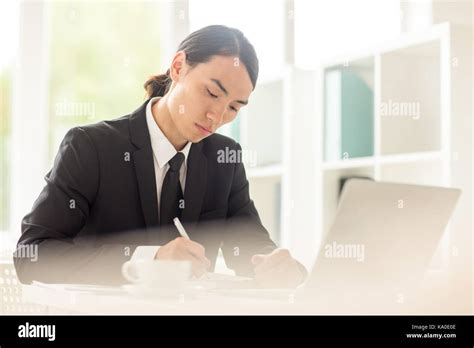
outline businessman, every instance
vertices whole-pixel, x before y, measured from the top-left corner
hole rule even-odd
[[[233,139],[214,133],[219,127],[234,120],[239,109],[248,103],[248,98],[255,87],[258,71],[258,62],[254,49],[240,31],[222,26],[210,26],[190,34],[181,44],[166,74],[151,77],[145,84],[148,98],[135,112],[116,119],[71,129],[63,139],[51,170],[45,177],[46,185],[35,202],[32,211],[22,220],[22,233],[16,249],[37,247],[37,260],[15,256],[14,260],[19,278],[24,284],[35,280],[58,283],[120,284],[125,282],[121,274],[121,264],[131,259],[190,260],[195,276],[214,269],[218,250],[222,249],[227,266],[240,275],[253,276],[260,285],[270,287],[295,287],[303,281],[307,273],[303,266],[291,256],[288,250],[277,248],[262,225],[253,202],[249,196],[249,186],[243,164],[238,161],[220,161],[217,156],[221,151],[239,152],[242,148]],[[181,237],[172,223],[173,217],[179,217],[188,233],[190,240]]]

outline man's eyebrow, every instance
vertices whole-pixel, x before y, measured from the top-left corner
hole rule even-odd
[[[224,92],[227,97],[228,93],[228,92],[219,80],[215,79],[212,78],[211,81],[212,81]]]
[[[224,92],[227,97],[228,93],[228,92],[219,80],[215,79],[212,78],[211,81],[215,83],[221,90],[222,91]],[[247,105],[248,103],[248,101],[237,100],[237,102],[243,105]]]

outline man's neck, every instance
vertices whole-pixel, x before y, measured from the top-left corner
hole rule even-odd
[[[189,142],[183,138],[176,128],[176,127],[171,117],[171,114],[167,105],[167,96],[164,96],[154,103],[151,108],[153,117],[156,123],[166,137],[174,147],[177,151],[181,151],[185,146]]]

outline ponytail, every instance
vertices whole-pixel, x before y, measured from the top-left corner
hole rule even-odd
[[[165,74],[151,76],[145,83],[144,86],[148,98],[156,97],[160,96],[161,97],[165,95],[168,91],[170,87],[171,83],[171,79],[169,76],[169,68]]]

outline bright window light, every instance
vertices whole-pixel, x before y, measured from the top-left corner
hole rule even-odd
[[[8,65],[13,62],[18,46],[18,29],[19,13],[18,2],[14,1],[4,1],[0,3],[0,72]]]
[[[373,46],[374,44],[394,38],[400,34],[400,0],[361,0],[357,1],[345,0],[318,1],[304,0],[295,0],[295,58],[297,66],[305,68],[312,68],[330,59],[349,53]]]
[[[258,1],[250,0],[189,0],[189,10],[190,30],[194,31],[208,25],[216,24],[220,24],[236,28],[242,31],[254,46],[256,50],[260,65],[260,75],[270,75],[280,70],[284,62],[284,0],[262,0]]]

